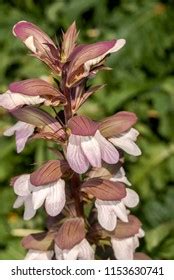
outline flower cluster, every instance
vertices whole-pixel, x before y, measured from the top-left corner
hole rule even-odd
[[[131,188],[131,184],[126,177],[123,167],[123,156],[125,152],[133,156],[138,156],[142,153],[136,143],[138,132],[133,126],[137,123],[137,116],[132,112],[119,112],[98,122],[87,117],[78,114],[78,110],[93,93],[100,89],[104,85],[89,86],[89,79],[93,78],[98,71],[108,69],[105,65],[106,58],[111,54],[120,50],[126,44],[124,39],[105,41],[92,44],[80,45],[76,43],[78,35],[74,22],[62,36],[61,44],[57,46],[40,28],[29,22],[20,21],[13,28],[13,34],[28,47],[33,56],[44,62],[51,70],[52,80],[48,81],[41,79],[28,79],[10,84],[8,89],[5,93],[0,95],[0,105],[7,110],[19,121],[4,132],[5,137],[15,135],[18,154],[25,148],[26,143],[30,140],[40,138],[54,142],[57,158],[46,162],[30,174],[23,174],[12,179],[11,184],[17,197],[13,208],[24,206],[24,219],[28,220],[35,216],[37,210],[44,205],[46,212],[46,219],[47,231],[29,235],[22,240],[22,244],[28,251],[25,259],[92,259],[99,258],[96,248],[111,246],[116,259],[127,259],[148,258],[142,253],[135,253],[136,249],[139,245],[139,238],[143,237],[144,233],[141,227],[141,223],[135,216],[131,215],[129,209],[138,205],[140,196]],[[42,110],[47,105],[47,111]],[[53,108],[54,115],[50,113]]]

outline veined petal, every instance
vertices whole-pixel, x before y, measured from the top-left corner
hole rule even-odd
[[[35,187],[35,189],[32,194],[32,200],[33,206],[35,210],[39,209],[43,204],[50,191],[49,185],[48,187],[44,186],[39,186],[41,187]]]
[[[127,131],[136,123],[137,119],[136,115],[135,114],[131,112],[122,111],[117,113],[112,116],[106,118],[101,121],[99,129],[101,133],[104,137],[109,138],[115,137]]]
[[[114,252],[115,257],[119,260],[133,260],[133,255],[135,251],[134,243],[133,241],[133,237],[128,237],[130,238],[123,239],[119,239],[111,238],[111,242]]]
[[[13,187],[14,187],[14,191],[17,195],[21,196],[25,196],[30,195],[31,192],[30,187],[30,174],[26,174],[19,176],[15,181]]]
[[[97,131],[94,137],[96,137],[95,138],[99,144],[101,153],[101,156],[104,161],[110,164],[112,164],[117,163],[119,159],[119,155],[118,151],[114,148],[114,146],[101,135],[99,131]]]
[[[69,218],[61,225],[58,231],[54,240],[58,247],[64,251],[62,252],[66,252],[63,250],[70,250],[76,245],[80,243],[85,237],[85,227],[83,218]]]
[[[45,186],[51,183],[56,182],[63,176],[70,173],[70,168],[67,161],[65,160],[49,160],[49,161],[45,163],[39,168],[30,175],[30,182],[35,186]]]
[[[86,157],[90,163],[93,167],[101,167],[101,152],[100,147],[97,141],[94,137],[90,136],[82,136],[81,139],[81,147]]]
[[[137,206],[139,202],[139,197],[137,193],[133,190],[129,188],[126,188],[126,190],[127,194],[125,198],[122,199],[123,202],[126,206],[131,208]]]
[[[30,249],[26,255],[25,258],[25,260],[51,260],[54,254],[54,252],[52,251],[44,251],[34,250]]]
[[[19,106],[28,105],[34,105],[42,103],[45,101],[45,98],[41,98],[40,96],[28,96],[18,93],[12,93],[12,92],[8,90],[6,93],[0,95],[0,106],[8,110],[12,110]]]
[[[126,152],[131,155],[137,156],[141,155],[141,151],[137,145],[136,145],[134,141],[136,140],[139,133],[138,132],[138,131],[132,128],[128,132],[121,135],[119,136],[121,137],[115,137],[109,138],[109,141],[115,145],[116,146],[122,149]]]
[[[47,213],[51,216],[55,216],[59,214],[62,210],[65,204],[65,199],[66,201],[65,194],[65,184],[64,180],[60,179],[55,183],[50,184],[49,194],[47,195],[46,199],[45,206]]]
[[[32,201],[32,196],[31,194],[26,197],[25,198],[24,205],[25,209],[24,210],[24,214],[23,216],[24,220],[29,220],[35,216],[36,212],[36,210],[34,208]]]
[[[35,128],[35,126],[29,124],[25,124],[21,130],[17,130],[16,133],[16,143],[17,153],[19,153],[23,150],[28,139],[33,133]]]
[[[3,134],[5,136],[12,136],[15,132],[16,134],[16,143],[17,153],[20,153],[24,148],[27,141],[29,137],[33,134],[35,127],[36,126],[32,125],[19,121],[13,126],[6,130]]]
[[[78,259],[83,260],[90,260],[94,259],[94,251],[89,243],[86,239],[84,239],[78,244],[79,250],[78,255]]]
[[[116,226],[117,222],[117,216],[116,216],[114,211],[113,208],[116,202],[114,201],[104,201],[97,199],[96,198],[95,205],[97,209],[98,215],[98,220],[101,226],[107,230],[110,231],[114,230]]]
[[[128,222],[124,222],[120,220],[118,221],[117,226],[115,229],[114,233],[114,237],[118,239],[123,239],[134,236],[139,234],[140,226],[141,228],[141,223],[138,218],[132,215],[128,215]]]
[[[122,166],[115,175],[116,176],[114,176],[109,180],[116,182],[121,182],[129,186],[131,186],[131,184],[128,180],[127,178],[124,170]]]
[[[9,86],[9,90],[14,93],[18,93],[30,96],[47,95],[55,96],[61,94],[57,88],[56,88],[46,81],[41,79],[25,79],[27,80],[23,80],[11,83]],[[64,95],[63,97],[65,98]]]
[[[111,182],[111,181],[106,179],[96,178],[95,177],[85,181],[81,186],[81,191],[93,196],[102,201],[112,201],[116,202],[119,201],[126,196],[126,190],[124,184],[119,182]]]
[[[89,162],[85,155],[84,154],[80,145],[81,141],[81,136],[79,136],[71,134],[69,138],[69,141],[67,149],[67,160],[71,168],[76,172],[80,174],[83,173],[85,173],[89,167]]]
[[[76,245],[70,250],[63,250],[64,261],[65,260],[77,260],[75,259],[84,260],[89,260],[94,259],[94,252],[92,248],[86,239],[83,239],[80,243]]]
[[[73,135],[86,136],[94,136],[99,126],[100,125],[96,122],[92,120],[85,116],[73,116],[68,122],[68,127],[70,128]]]

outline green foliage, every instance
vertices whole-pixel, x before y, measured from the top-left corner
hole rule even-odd
[[[92,96],[82,108],[81,111],[96,119],[112,114],[120,110],[127,110],[135,112],[139,119],[137,126],[141,134],[138,142],[143,152],[140,158],[127,157],[127,170],[129,179],[140,195],[141,202],[135,213],[142,220],[146,235],[142,249],[155,259],[174,259],[174,146],[174,50],[174,29],[173,12],[174,6],[173,1],[147,0],[136,0],[132,1],[126,0],[115,1],[109,0],[68,0],[62,1],[52,0],[36,1],[32,0],[0,1],[0,50],[1,54],[0,73],[0,91],[5,91],[9,82],[26,78],[38,77],[49,74],[47,69],[39,62],[26,55],[27,51],[25,47],[11,35],[11,27],[18,21],[24,19],[39,25],[53,38],[59,38],[62,29],[66,29],[72,21],[76,19],[82,42],[92,42],[117,38],[123,38],[127,39],[127,45],[117,54],[113,55],[108,64],[114,70],[101,73],[97,76],[96,84],[104,83],[108,85],[101,91]],[[29,172],[34,169],[33,162],[41,162],[50,157],[50,151],[46,151],[46,145],[42,140],[29,143],[22,155],[16,155],[14,140],[1,137],[0,142],[0,156],[1,160],[0,173],[0,250],[0,259],[18,259],[23,258],[24,252],[19,243],[19,236],[25,235],[27,230],[41,229],[43,225],[42,213],[30,222],[22,222],[22,210],[14,211],[12,207],[15,197],[9,186],[10,177],[26,172]],[[14,121],[0,109],[0,135]],[[15,232],[20,229],[20,234]]]

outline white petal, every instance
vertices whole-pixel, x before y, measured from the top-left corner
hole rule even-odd
[[[30,187],[29,189],[30,183],[30,174],[25,174],[20,176],[16,179],[16,180],[14,184],[14,191],[17,195],[22,196],[26,196],[30,194]]]
[[[26,197],[24,203],[24,207],[25,207],[24,211],[24,215],[23,216],[24,220],[29,220],[35,216],[36,212],[36,210],[34,210],[34,207],[32,201],[32,195],[30,195]]]
[[[131,238],[119,239],[111,238],[111,242],[115,257],[119,260],[133,260],[133,255],[135,251],[134,242],[133,237],[129,237]]]
[[[18,128],[19,124],[19,122],[16,123],[16,124],[4,131],[3,135],[6,136],[10,136],[14,135],[14,134]]]
[[[47,213],[51,216],[55,216],[59,214],[62,210],[65,204],[66,197],[65,196],[65,184],[64,180],[60,179],[56,182],[49,185],[51,185],[49,191],[49,193],[46,198],[45,206]]]
[[[136,129],[132,128],[131,129],[123,135],[125,136],[125,137],[130,139],[131,140],[135,142],[136,141],[139,134],[139,133]]]
[[[94,136],[95,138],[99,144],[101,153],[101,156],[104,161],[111,164],[117,163],[119,159],[119,154],[118,152],[113,145],[102,136],[98,130]]]
[[[121,200],[120,202],[116,202],[118,203],[114,206],[114,211],[116,216],[121,220],[124,222],[128,222],[128,216],[126,208],[123,202]]]
[[[79,249],[77,244],[76,246],[75,246],[70,250],[63,250],[63,259],[66,260],[77,260]]]
[[[34,250],[30,249],[26,255],[25,258],[25,260],[51,260],[54,254],[54,252],[52,251],[44,251]]]
[[[137,236],[137,237],[141,238],[145,236],[145,233],[143,229],[141,228],[140,228],[138,233]]]
[[[57,261],[58,260],[63,260],[63,251],[55,244],[54,248]]]
[[[90,163],[93,167],[101,167],[101,152],[100,147],[97,141],[94,137],[90,136],[84,136],[80,138],[82,139],[81,143],[81,147],[86,157]]]
[[[123,202],[126,206],[131,208],[137,206],[139,202],[139,197],[137,193],[133,190],[129,188],[126,188],[126,190],[127,194],[125,198],[122,199]]]
[[[131,186],[131,184],[128,180],[125,174],[125,172],[122,166],[115,175],[115,176],[110,179],[112,181],[117,182],[121,182],[127,185]]]
[[[133,244],[134,252],[136,248],[139,247],[139,239],[137,235],[136,235],[134,236],[133,237]]]
[[[117,40],[114,46],[106,52],[103,54],[90,60],[86,61],[84,65],[84,69],[86,73],[86,77],[89,72],[91,66],[98,64],[99,62],[103,60],[103,58],[107,56],[107,54],[109,54],[117,51],[123,47],[126,42],[124,39],[121,39]]]
[[[87,240],[85,239],[84,239],[78,244],[79,250],[78,255],[78,259],[83,260],[93,260],[94,258],[94,251]]]
[[[108,53],[112,53],[117,51],[123,47],[125,45],[126,41],[125,39],[119,39],[118,41],[117,39],[115,46],[114,44],[113,48],[111,48],[108,52]]]
[[[69,141],[67,149],[67,160],[71,168],[76,172],[80,174],[85,173],[89,167],[89,162],[85,155],[84,154],[80,145],[81,141],[81,136],[79,136],[71,134],[69,138]]]
[[[19,106],[26,105],[32,105],[39,104],[45,101],[45,98],[41,98],[40,96],[29,96],[18,93],[13,93],[9,91],[8,91],[5,93],[0,95],[0,106],[4,107],[5,109],[12,110]]]
[[[98,215],[98,220],[101,226],[107,230],[110,231],[114,230],[116,226],[117,222],[117,217],[114,211],[114,207],[117,202],[113,201],[104,201],[97,199],[96,198],[95,205],[97,209]]]
[[[35,127],[34,125],[29,124],[19,121],[13,126],[6,130],[3,134],[5,136],[12,136],[15,132],[16,134],[16,142],[17,152],[20,153],[24,148],[27,141],[29,137],[33,134]]]
[[[35,189],[32,194],[32,198],[33,206],[35,210],[39,209],[43,204],[50,191],[49,185],[48,187],[44,187],[44,186],[42,187],[35,187]]]
[[[122,136],[118,138],[117,137],[111,138],[109,138],[109,141],[115,145],[115,146],[120,148],[129,154],[134,156],[138,156],[141,155],[141,151],[137,145],[131,140],[130,139],[123,136]]]
[[[25,44],[32,52],[36,53],[36,48],[34,44],[34,41],[33,36],[29,36],[24,42]]]
[[[115,137],[109,138],[110,139],[108,140],[116,146],[122,149],[126,152],[131,155],[137,156],[141,155],[141,151],[138,146],[133,142],[136,141],[137,137],[139,134],[139,133],[136,129],[132,128],[127,132],[125,133],[120,135],[119,137]]]
[[[33,134],[35,127],[34,125],[26,124],[24,124],[22,129],[21,130],[17,130],[16,133],[16,141],[17,153],[20,153],[24,148],[27,141],[29,137]]]
[[[18,196],[13,205],[13,208],[17,208],[21,207],[24,203],[24,198],[22,196]]]

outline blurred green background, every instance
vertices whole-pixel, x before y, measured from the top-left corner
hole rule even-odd
[[[17,21],[24,20],[31,21],[41,27],[54,39],[60,38],[61,30],[65,30],[75,19],[80,30],[80,40],[87,43],[116,38],[125,38],[127,42],[126,46],[116,54],[111,56],[108,61],[108,66],[113,68],[112,72],[100,72],[92,83],[97,84],[106,83],[107,85],[102,91],[98,92],[89,99],[81,111],[96,119],[109,115],[121,110],[134,111],[140,120],[136,126],[141,133],[138,142],[142,150],[142,156],[138,158],[126,156],[126,171],[134,189],[139,193],[141,201],[139,206],[134,212],[141,220],[146,231],[146,236],[139,249],[146,251],[154,259],[174,259],[174,125],[174,2],[169,0],[164,1],[154,0],[70,0],[65,1],[47,0],[43,1],[25,0],[14,0],[8,1],[0,0],[0,91],[4,92],[11,81],[49,75],[48,69],[37,60],[27,55],[27,50],[24,45],[14,38],[11,32],[12,27]],[[10,178],[18,174],[30,172],[33,168],[33,162],[38,164],[52,157],[51,151],[44,149],[48,144],[43,141],[30,142],[21,155],[16,155],[14,139],[1,136],[0,141],[0,259],[22,259],[25,253],[19,244],[22,235],[44,228],[44,217],[41,211],[30,222],[24,222],[22,218],[23,209],[13,210],[12,206],[15,199],[13,191],[9,184]],[[0,134],[15,122],[4,110],[0,108]]]

